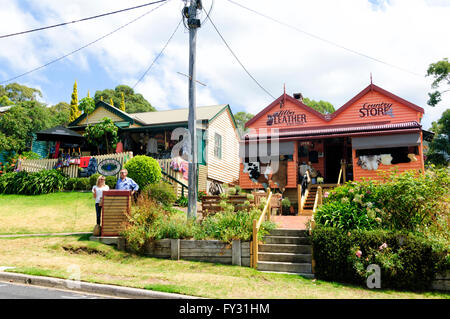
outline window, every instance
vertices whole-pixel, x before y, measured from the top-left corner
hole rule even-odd
[[[215,132],[214,145],[214,154],[217,158],[222,159],[222,137],[220,134],[216,133]]]

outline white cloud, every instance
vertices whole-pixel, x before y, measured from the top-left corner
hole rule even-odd
[[[304,1],[234,0],[242,4],[303,31],[299,32],[241,8],[228,1],[215,1],[211,17],[224,38],[245,66],[264,88],[276,97],[282,94],[285,83],[288,95],[298,91],[310,98],[329,101],[337,107],[341,106],[369,84],[371,72],[374,83],[411,102],[425,108],[424,127],[428,128],[448,108],[450,97],[446,95],[438,108],[430,108],[426,104],[432,80],[424,76],[429,64],[448,56],[450,49],[447,21],[450,14],[449,1],[429,0],[393,0],[385,1],[337,0]],[[74,65],[90,79],[94,65],[100,82],[104,76],[119,84],[134,85],[162,48],[181,17],[183,2],[174,0],[97,43],[73,55],[62,63]],[[197,34],[197,79],[208,86],[197,85],[197,105],[230,104],[234,111],[246,110],[255,114],[274,100],[255,84],[231,55],[209,21],[205,21]],[[98,19],[13,38],[1,39],[0,66],[2,79],[14,76],[74,50],[123,25],[153,8],[148,7]],[[62,1],[47,0],[35,1],[1,1],[3,5],[0,14],[3,34],[76,19],[146,3],[142,0],[116,1],[96,0],[73,0],[69,5]],[[164,53],[135,90],[141,93],[158,109],[187,106],[187,79],[176,72],[188,73],[188,34],[182,25]],[[46,97],[46,90],[57,76],[48,68],[18,80],[22,83],[37,83]],[[314,37],[321,38],[349,49],[345,50]],[[387,64],[391,64],[416,74],[402,71]],[[377,62],[362,55],[381,60],[386,64]],[[51,96],[49,100],[64,100],[60,97]],[[72,78],[66,85],[71,92]],[[207,9],[212,0],[204,0]],[[348,50],[358,51],[361,56]],[[77,76],[79,83],[84,80]]]

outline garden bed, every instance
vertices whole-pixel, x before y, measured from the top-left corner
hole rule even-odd
[[[231,244],[217,240],[194,240],[172,239],[163,239],[161,240],[153,241],[145,245],[144,255],[154,257],[171,259],[176,260],[182,259],[183,260],[208,262],[215,263],[250,267],[250,241],[242,242],[239,240],[233,240]]]

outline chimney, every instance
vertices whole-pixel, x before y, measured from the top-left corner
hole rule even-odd
[[[294,93],[293,96],[295,99],[301,102],[303,101],[303,97],[301,93]]]

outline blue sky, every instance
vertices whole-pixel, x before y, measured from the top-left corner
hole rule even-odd
[[[277,7],[269,0],[234,0],[297,29],[271,21],[244,9],[226,0],[215,0],[211,18],[229,45],[245,66],[261,85],[275,97],[282,95],[284,84],[288,94],[299,92],[312,99],[330,101],[337,109],[370,84],[370,73],[375,84],[425,109],[424,127],[428,128],[448,107],[450,99],[447,95],[439,107],[431,108],[425,104],[432,80],[425,75],[428,64],[449,56],[450,42],[441,40],[448,38],[447,18],[450,14],[450,1],[438,0],[357,0],[277,1]],[[92,97],[96,91],[124,84],[133,86],[163,47],[179,21],[183,2],[179,0],[173,0],[110,36],[64,59],[14,81],[42,90],[46,104],[55,104],[61,101],[69,102],[75,79],[78,84],[79,99],[86,96],[88,89]],[[210,23],[206,21],[198,31],[197,56],[197,79],[208,86],[197,85],[197,105],[230,104],[233,112],[246,111],[255,114],[273,101],[244,71],[230,53]],[[0,54],[0,82],[49,62],[83,46],[140,16],[153,8],[147,7],[116,15],[39,32],[3,39]],[[2,7],[0,19],[3,23],[1,35],[82,18],[149,2],[141,0],[102,0],[92,1],[84,0],[62,1],[0,0]],[[162,56],[134,91],[143,94],[157,109],[188,107],[187,78],[177,72],[188,74],[188,32],[181,26]],[[204,6],[209,9],[212,0],[204,0]]]

